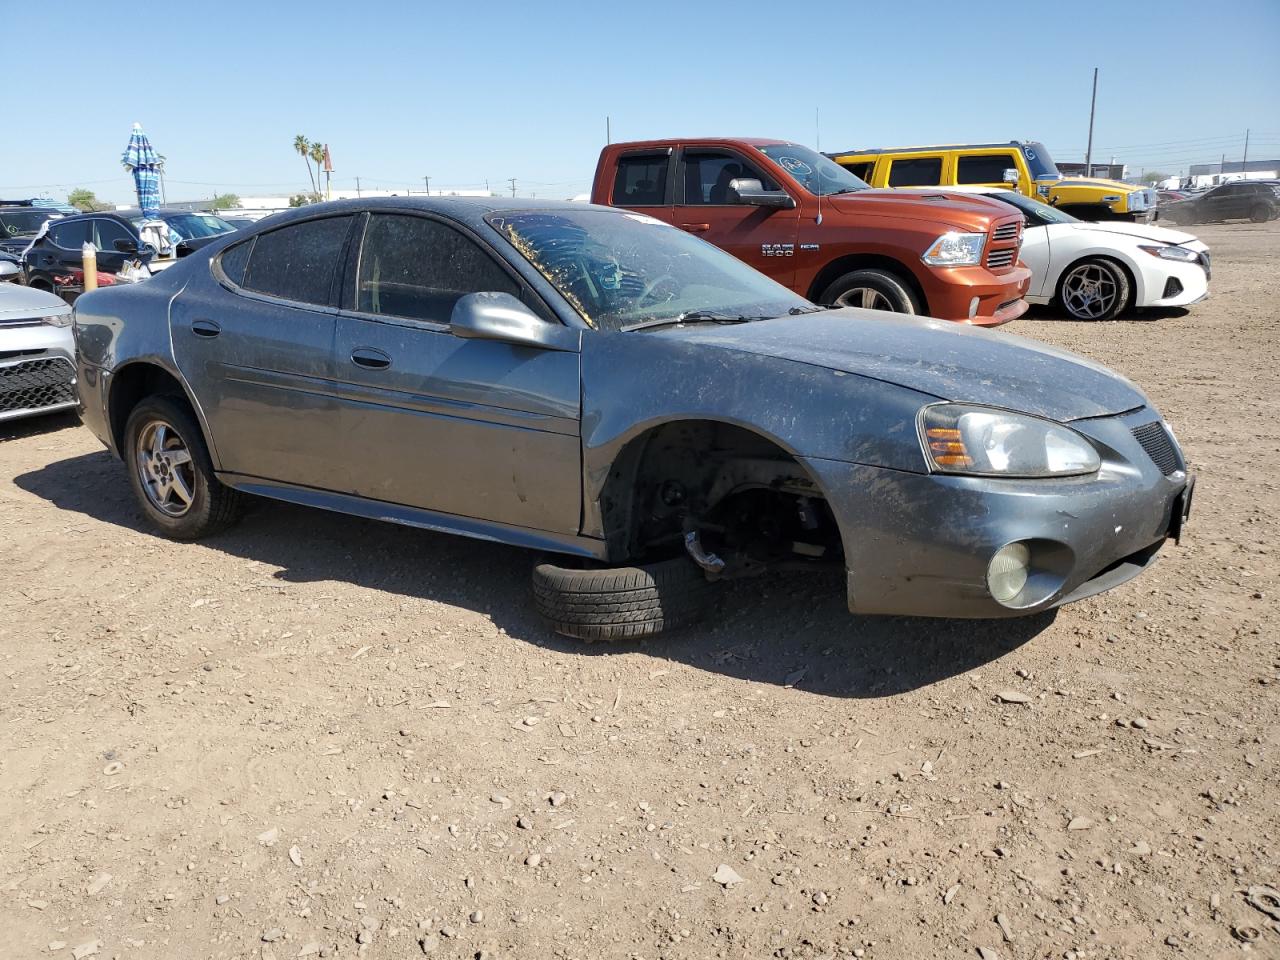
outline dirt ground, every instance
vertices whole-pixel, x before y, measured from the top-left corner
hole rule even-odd
[[[169,543],[145,530],[121,468],[74,419],[0,429],[0,675],[0,957],[237,958],[349,957],[546,958],[1120,958],[1280,956],[1280,926],[1245,902],[1245,887],[1280,884],[1280,649],[1277,645],[1280,523],[1280,223],[1198,228],[1214,252],[1213,298],[1188,311],[1101,324],[1069,323],[1044,310],[1005,329],[1093,356],[1141,383],[1171,422],[1201,478],[1188,536],[1143,577],[1111,593],[1029,621],[982,623],[850,617],[836,581],[738,584],[707,627],[642,645],[584,645],[551,635],[531,612],[524,552],[263,501],[235,530],[198,546]]]

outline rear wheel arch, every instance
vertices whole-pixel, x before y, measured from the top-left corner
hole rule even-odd
[[[900,260],[880,254],[855,253],[837,258],[824,266],[810,286],[806,294],[807,298],[815,302],[832,283],[845,274],[861,269],[880,269],[891,274],[913,294],[922,314],[929,314],[929,305],[922,286],[910,268]]]
[[[174,397],[187,406],[200,426],[204,441],[216,466],[217,460],[216,452],[203,417],[186,387],[179,378],[159,364],[148,361],[133,361],[119,368],[113,373],[107,403],[108,422],[116,451],[123,451],[126,425],[131,411],[146,397],[160,395]]]

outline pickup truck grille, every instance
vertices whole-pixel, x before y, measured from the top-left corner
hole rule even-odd
[[[74,379],[75,371],[69,362],[61,358],[41,358],[0,367],[0,414],[26,410],[34,411],[75,401]]]
[[[997,242],[1012,240],[1017,238],[1019,231],[1019,226],[1016,221],[997,225],[992,234],[992,241]]]
[[[990,268],[1004,268],[1011,267],[1016,260],[1018,251],[1014,248],[991,250],[987,256],[987,266]]]

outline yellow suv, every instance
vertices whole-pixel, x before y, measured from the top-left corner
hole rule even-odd
[[[828,155],[874,187],[904,187],[972,185],[1006,186],[1027,196],[1037,198],[1079,218],[1092,221],[1105,220],[1147,221],[1155,218],[1157,196],[1154,190],[1113,180],[1063,176],[1044,146],[1039,142],[1013,141],[997,143],[859,150],[832,153]]]

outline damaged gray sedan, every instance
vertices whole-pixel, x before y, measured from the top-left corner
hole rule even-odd
[[[534,568],[534,600],[556,631],[588,639],[639,637],[694,620],[713,599],[717,581],[799,567],[843,569],[851,612],[995,618],[1034,613],[1114,587],[1143,571],[1168,538],[1178,538],[1190,506],[1192,481],[1171,430],[1136,386],[1091,361],[1002,333],[854,309],[822,310],[711,245],[638,213],[589,206],[492,200],[394,198],[317,204],[217,241],[146,283],[88,293],[76,305],[79,386],[83,420],[124,463],[143,512],[162,533],[182,540],[210,535],[237,519],[245,493],[530,548],[550,556]]]

